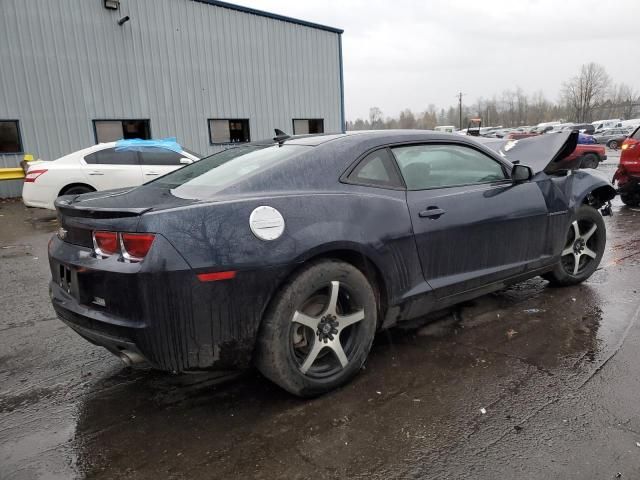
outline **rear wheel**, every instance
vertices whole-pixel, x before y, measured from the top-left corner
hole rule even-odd
[[[590,153],[583,156],[581,164],[581,168],[597,168],[599,162],[599,158],[596,154]]]
[[[622,194],[620,197],[622,201],[625,205],[634,207],[636,206],[640,206],[640,193],[633,193],[631,194]]]
[[[345,383],[358,373],[369,353],[377,325],[377,306],[374,291],[367,279],[358,269],[347,263],[335,260],[324,260],[311,264],[295,275],[278,293],[263,322],[259,336],[256,354],[256,365],[265,376],[289,392],[299,396],[307,397],[322,394]]]
[[[568,230],[565,244],[559,261],[554,270],[543,276],[552,283],[561,286],[578,284],[589,278],[597,268],[601,260],[606,243],[606,231],[604,221],[600,213],[595,208],[583,204],[577,211],[575,220],[570,225]]]
[[[612,149],[614,149],[614,150],[618,148],[618,141],[616,140],[612,140],[608,142],[607,146]]]
[[[94,189],[88,186],[84,185],[75,185],[67,187],[61,192],[60,196],[61,195],[78,195],[92,192],[96,191]]]

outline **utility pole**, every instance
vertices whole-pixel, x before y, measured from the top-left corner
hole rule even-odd
[[[459,130],[462,130],[462,98],[464,94],[461,92],[459,92],[457,96],[458,97],[459,105]]]

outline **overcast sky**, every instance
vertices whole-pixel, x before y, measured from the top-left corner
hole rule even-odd
[[[575,75],[583,63],[594,61],[602,64],[615,82],[625,82],[640,91],[640,0],[591,1],[587,0],[491,0],[463,1],[431,0],[427,1],[395,0],[238,0],[234,3],[344,29],[343,44],[346,116],[348,120],[367,116],[370,106],[379,106],[386,116],[396,116],[404,108],[422,112],[431,102],[440,108],[455,104],[457,91],[465,92],[464,103],[472,104],[480,97],[491,97],[519,85],[529,94],[541,89],[549,100],[557,100],[562,82]]]

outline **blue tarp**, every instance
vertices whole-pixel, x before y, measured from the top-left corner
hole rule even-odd
[[[578,144],[593,144],[597,143],[593,136],[586,134],[584,134],[580,133],[579,136],[578,140]]]
[[[148,147],[162,148],[174,151],[181,154],[183,150],[180,144],[178,144],[176,137],[171,138],[153,140],[132,139],[124,140],[120,140],[116,141],[115,148],[116,151],[145,151]]]

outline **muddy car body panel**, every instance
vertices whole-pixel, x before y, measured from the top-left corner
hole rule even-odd
[[[338,258],[356,266],[376,285],[380,299],[380,327],[387,327],[549,270],[557,261],[576,207],[588,201],[598,208],[616,193],[608,182],[590,171],[568,172],[546,167],[560,158],[576,139],[572,134],[555,134],[550,144],[521,149],[529,154],[517,160],[534,165],[531,181],[515,182],[509,178],[514,159],[468,137],[420,131],[392,131],[292,138],[274,145],[245,147],[274,158],[250,173],[216,185],[198,184],[199,179],[213,172],[223,178],[227,173],[218,154],[140,187],[57,199],[62,231],[50,241],[49,252],[52,274],[51,297],[58,316],[85,338],[118,354],[133,352],[160,368],[174,372],[211,368],[227,370],[249,365],[261,324],[275,294],[292,275],[308,262],[321,257]],[[392,160],[395,149],[415,145],[451,145],[471,149],[492,159],[505,173],[504,180],[415,191],[403,185],[374,185],[352,180],[351,175],[371,153],[385,151]],[[119,254],[100,259],[91,238],[94,231],[153,233],[155,238],[144,261],[128,264]],[[250,226],[251,213],[263,205],[278,210],[284,219],[284,233],[274,241],[257,239]],[[433,206],[443,211],[434,215]]]

